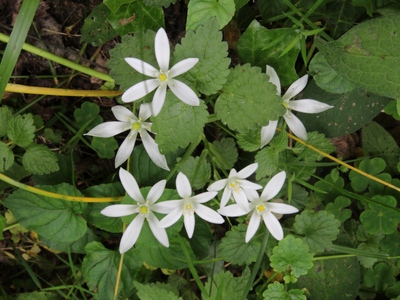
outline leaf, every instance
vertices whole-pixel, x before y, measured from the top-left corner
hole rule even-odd
[[[234,15],[235,11],[235,0],[191,0],[188,5],[188,15],[186,25],[186,31],[194,30],[200,25],[204,24],[209,18],[215,17],[218,21],[219,25],[219,29],[221,29],[226,25],[227,25]]]
[[[356,88],[346,93],[338,94],[331,94],[319,88],[312,80],[305,89],[302,98],[307,99],[314,99],[327,104],[334,106],[333,108],[329,109],[324,112],[316,114],[296,113],[308,131],[317,131],[330,138],[340,136],[354,132],[361,128],[368,123],[389,103],[390,99],[385,97],[373,94],[360,88]]]
[[[62,131],[57,129],[53,131],[53,129],[49,128],[45,128],[44,130],[44,134],[45,138],[53,143],[57,144],[61,142],[62,140]]]
[[[189,106],[178,99],[168,90],[163,108],[157,116],[152,118],[153,124],[151,130],[157,134],[155,140],[159,147],[160,153],[167,153],[175,151],[179,148],[186,148],[191,143],[198,141],[203,131],[204,126],[207,121],[208,113],[207,108],[204,101],[200,101],[200,106]]]
[[[115,150],[118,149],[118,144],[115,138],[114,137],[104,138],[97,137],[93,137],[91,144],[91,145],[95,151],[96,150],[97,155],[101,158],[105,158],[110,159],[114,158],[115,154]]]
[[[271,266],[277,272],[281,272],[290,271],[291,276],[297,278],[303,275],[307,274],[308,270],[313,267],[312,256],[309,252],[309,248],[302,240],[291,235],[288,235],[283,239],[279,242],[278,246],[273,249],[273,253],[270,258]]]
[[[241,297],[246,286],[247,281],[250,280],[250,272],[248,268],[246,268],[240,277],[234,277],[231,272],[221,272],[210,277],[205,285],[205,290],[210,292],[209,296],[202,294],[202,299],[207,300],[222,299],[239,300],[243,299]]]
[[[340,94],[350,92],[356,86],[335,72],[325,59],[323,55],[319,52],[313,58],[310,63],[309,68],[309,73],[313,78],[318,86],[322,89],[330,93],[336,94]]]
[[[85,247],[86,255],[83,260],[82,267],[82,273],[87,285],[91,291],[96,291],[96,299],[103,300],[113,299],[118,270],[121,257],[118,252],[107,249],[99,242],[92,242]],[[127,297],[133,288],[132,282],[136,277],[142,265],[142,262],[133,250],[125,252],[121,272],[121,279],[119,285],[119,297]]]
[[[343,299],[351,300],[356,299],[360,286],[360,267],[355,256],[346,258],[319,260],[314,261],[314,265],[305,276],[301,276],[295,284],[294,286],[301,289],[306,287],[309,294],[309,299],[313,300],[320,299],[332,300]]]
[[[144,3],[148,6],[153,6],[164,7],[166,8],[170,6],[171,4],[175,4],[177,0],[144,0]]]
[[[258,151],[261,147],[261,131],[259,130],[249,130],[251,131],[243,132],[239,132],[236,136],[239,147],[246,151],[251,152]]]
[[[306,296],[305,296],[303,291],[298,289],[291,289],[288,291],[285,290],[285,285],[282,284],[276,281],[272,284],[268,284],[268,289],[264,291],[262,295],[263,295],[264,299],[269,300],[306,300]]]
[[[9,125],[9,123],[13,118],[13,114],[11,109],[7,106],[3,106],[1,107],[0,108],[0,137],[2,137],[6,135],[7,133],[7,129]]]
[[[23,165],[27,171],[33,174],[37,174],[41,175],[43,174],[47,174],[58,171],[59,168],[56,155],[48,148],[46,146],[34,144],[27,148],[25,153],[22,158]]]
[[[11,119],[8,124],[7,130],[7,134],[8,138],[16,144],[21,147],[25,147],[29,145],[33,142],[35,129],[36,129],[33,123],[33,118],[31,114],[25,114],[23,115],[18,115]]]
[[[387,167],[387,171],[393,174],[398,174],[399,172],[396,167],[399,160],[400,154],[400,149],[395,140],[383,127],[375,122],[372,122],[365,126],[362,130],[363,149],[364,155],[382,156],[382,157],[386,162]]]
[[[86,207],[86,203],[81,203],[52,198],[41,196],[22,190],[17,190],[5,199],[5,204],[14,214],[20,224],[30,230],[36,231],[39,235],[51,240],[62,242],[75,242],[84,235],[87,229],[86,221],[80,216]],[[82,194],[70,185],[64,183],[56,186],[39,186],[37,187],[48,191],[66,195],[72,195],[81,196]]]
[[[272,66],[276,71],[278,75],[282,86],[286,86],[289,85],[299,78],[295,69],[295,63],[299,53],[299,47],[294,47],[281,58],[282,53],[297,36],[293,28],[282,28],[269,30],[263,26],[256,20],[254,20],[240,37],[237,44],[239,57],[243,63],[250,63],[251,65],[260,67],[264,72],[267,65]]]
[[[380,195],[372,197],[372,200],[387,205],[385,206],[375,203],[369,203],[370,210],[366,210],[360,214],[360,220],[362,224],[363,224],[368,233],[373,234],[391,234],[397,230],[397,225],[400,221],[400,212],[396,210],[390,209],[396,207],[397,202],[395,198],[391,196],[378,196]]]
[[[260,250],[261,244],[260,238],[256,236],[247,243],[245,243],[245,238],[247,226],[243,224],[241,224],[232,227],[231,230],[226,233],[225,237],[222,238],[220,246],[220,251],[219,255],[226,261],[231,263],[235,265],[249,265],[256,261],[259,250]]]
[[[229,71],[230,60],[227,56],[228,47],[227,43],[222,41],[222,34],[218,29],[218,24],[215,18],[207,21],[202,25],[197,28],[195,32],[191,31],[187,32],[185,37],[181,39],[181,44],[177,44],[173,56],[173,64],[187,58],[194,57],[199,59],[199,62],[191,69],[183,74],[179,78],[185,79],[193,87],[203,94],[210,95],[217,93],[223,86],[226,82]]]
[[[87,18],[85,19],[84,24],[81,30],[82,32],[81,43],[89,43],[95,46],[100,46],[104,44],[113,38],[117,35],[116,31],[112,28],[111,24],[106,20],[110,12],[109,8],[105,4],[101,3],[96,6]]]
[[[27,171],[22,166],[17,163],[14,163],[7,171],[3,172],[3,174],[17,181],[21,181],[21,179],[22,179],[30,175],[32,175]],[[4,191],[7,188],[12,186],[12,185],[3,181],[0,181],[0,191]]]
[[[3,240],[4,240],[3,234],[5,225],[6,225],[6,218],[2,215],[0,215],[0,230],[2,233],[0,236],[0,241]]]
[[[50,174],[36,175],[32,175],[32,179],[36,185],[56,185],[64,182],[67,183],[72,183],[73,177],[73,172],[72,167],[73,165],[71,156],[69,156],[62,154],[57,154],[56,157],[59,166],[59,170]]]
[[[137,1],[135,0],[104,0],[103,3],[109,8],[111,12],[115,14],[123,4],[131,3]]]
[[[15,300],[55,300],[59,299],[59,295],[55,293],[47,292],[40,292],[34,291],[36,292],[32,292],[20,293],[16,296]]]
[[[373,287],[375,291],[380,292],[385,291],[388,286],[393,284],[397,281],[395,280],[393,266],[389,265],[384,262],[380,262],[374,266],[374,270],[367,270],[364,274],[364,284],[368,287]]]
[[[233,130],[245,132],[268,124],[267,120],[275,120],[285,113],[281,97],[276,95],[276,87],[268,81],[268,77],[265,73],[261,73],[261,69],[257,67],[251,67],[247,64],[242,66],[238,65],[230,71],[228,78],[227,83],[223,88],[222,94],[218,98],[215,105],[215,110],[218,117]]]
[[[313,212],[314,211],[305,210],[300,214],[295,216],[295,222],[293,226],[296,233],[303,236],[302,238],[309,247],[312,253],[322,252],[331,246],[333,240],[337,238],[339,231],[340,222],[335,218],[333,214],[330,214],[325,211]]]
[[[373,93],[396,99],[400,97],[400,74],[392,70],[400,70],[400,16],[393,14],[366,21],[354,27],[348,31],[340,38],[334,42],[326,43],[320,39],[316,39],[316,44],[319,49],[331,67],[340,75],[354,84]]]
[[[14,155],[10,147],[6,144],[2,142],[0,142],[0,172],[3,172],[11,168],[11,167],[14,163]]]
[[[111,25],[117,34],[122,36],[131,33],[143,32],[149,29],[155,31],[164,26],[164,15],[163,11],[160,7],[148,6],[145,4],[143,0],[137,0],[135,1],[130,1],[130,3],[122,4],[116,12],[108,14],[107,20]]]
[[[211,152],[217,151],[218,155],[214,157],[218,165],[226,170],[229,170],[233,168],[238,158],[238,153],[234,139],[230,138],[222,138],[220,141],[216,140],[212,142],[212,147],[210,147]],[[222,160],[223,158],[223,161],[219,161]]]
[[[319,150],[329,154],[336,150],[335,146],[331,143],[330,139],[326,138],[323,134],[319,134],[318,132],[314,131],[312,132],[308,132],[307,143],[308,144],[318,149]],[[308,162],[313,162],[321,160],[324,156],[310,149],[304,145],[300,143],[296,143],[294,149],[293,147],[293,152],[298,156],[303,156],[303,161]]]
[[[136,281],[135,280],[134,285],[137,290],[137,295],[139,299],[146,300],[156,300],[160,299],[167,300],[178,300],[183,298],[179,297],[178,296],[178,291],[171,291],[171,287],[170,285],[158,283],[154,284],[155,283],[143,285]]]
[[[329,214],[333,214],[338,221],[343,222],[350,218],[352,213],[353,212],[349,209],[344,209],[347,207],[351,204],[351,200],[349,198],[342,196],[340,196],[335,199],[334,203],[328,203],[325,208],[325,209]]]
[[[74,117],[76,121],[76,125],[79,129],[80,128],[86,125],[87,130],[89,130],[93,128],[97,125],[101,123],[102,123],[103,119],[98,115],[100,111],[100,109],[98,105],[94,103],[88,102],[84,102],[81,106],[81,108],[76,109],[74,112]],[[89,120],[93,120],[88,124],[87,124]]]
[[[189,157],[183,164],[179,166],[178,171],[184,173],[188,178],[190,182],[193,189],[200,189],[204,187],[211,177],[211,168],[209,163],[203,158],[200,162],[200,157]]]

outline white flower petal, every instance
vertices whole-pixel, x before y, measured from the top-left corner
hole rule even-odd
[[[130,156],[133,150],[136,141],[137,133],[134,133],[132,136],[128,135],[120,146],[117,152],[115,159],[115,168],[116,168],[123,164]]]
[[[286,178],[286,174],[285,171],[281,171],[281,172],[272,177],[272,179],[268,182],[261,195],[262,200],[269,200],[276,196],[278,194],[282,187],[284,183]]]
[[[246,197],[247,197],[250,202],[252,202],[256,201],[260,199],[260,197],[257,191],[255,190],[247,190],[249,189],[245,190]]]
[[[181,205],[180,205],[177,207],[167,215],[159,222],[158,226],[162,228],[166,228],[171,226],[177,222],[179,220],[183,213],[183,209]],[[181,200],[180,200],[178,201],[183,201]]]
[[[184,174],[181,172],[178,173],[176,180],[176,185],[177,191],[180,196],[185,199],[190,197],[192,193],[192,189],[189,181],[185,174]]]
[[[138,214],[135,218],[128,226],[124,233],[123,234],[120,244],[119,250],[121,254],[122,254],[129,250],[136,242],[140,234],[143,225],[144,219],[143,215]]]
[[[236,177],[241,179],[246,178],[253,174],[257,169],[258,167],[258,163],[254,163],[249,165],[237,173]]]
[[[131,87],[123,93],[122,98],[121,96],[122,101],[126,103],[135,101],[143,97],[151,92],[155,89],[160,85],[159,81],[155,79],[148,79],[150,80],[143,81],[136,84]]]
[[[227,179],[221,179],[211,184],[207,189],[209,191],[219,191],[225,188],[227,184]]]
[[[165,214],[167,214],[171,212],[175,209],[182,206],[182,200],[171,200],[167,201],[164,201],[156,203],[152,205],[152,209],[153,211]]]
[[[307,132],[302,122],[292,113],[286,113],[284,116],[284,118],[287,124],[293,133],[298,137],[304,140],[307,140]]]
[[[262,188],[262,186],[260,185],[247,180],[240,180],[240,187],[244,190],[257,190]]]
[[[244,211],[248,211],[249,209],[249,203],[246,195],[242,189],[240,189],[240,190],[232,192],[234,198],[236,202]]]
[[[263,126],[261,130],[261,147],[259,148],[262,148],[270,142],[274,136],[274,134],[275,134],[278,122],[278,120],[274,120],[272,121],[270,120],[268,125],[267,126]]]
[[[184,223],[187,234],[190,239],[193,235],[195,224],[195,220],[194,215],[190,215],[186,214],[184,216]]]
[[[165,83],[163,84],[161,84],[154,94],[152,104],[152,112],[153,116],[157,116],[161,110],[164,104],[166,96],[167,86]]]
[[[157,75],[159,71],[155,68],[149,64],[139,59],[135,58],[125,58],[125,61],[133,68],[140,73],[151,77],[157,77]]]
[[[299,94],[305,87],[307,84],[308,79],[308,75],[307,74],[297,80],[293,83],[290,86],[286,92],[282,97],[283,101],[287,101]]]
[[[169,79],[168,82],[168,86],[177,98],[178,98],[183,102],[188,105],[193,106],[198,106],[200,105],[200,101],[195,92],[188,86],[182,82],[174,79]]]
[[[167,72],[169,68],[170,52],[170,48],[168,36],[163,28],[160,28],[156,34],[155,39],[155,53],[158,64],[160,68],[163,72]]]
[[[140,130],[140,134],[142,141],[144,147],[150,158],[157,166],[161,168],[169,171],[169,170],[165,156],[160,153],[158,147],[158,146],[151,136],[150,136],[146,130]]]
[[[283,235],[283,230],[280,223],[279,222],[275,216],[270,212],[267,212],[262,215],[264,222],[267,227],[269,231],[275,239],[279,240],[283,239],[284,233]]]
[[[106,122],[98,125],[92,129],[87,133],[84,135],[87,135],[99,137],[103,137],[105,138],[117,135],[122,132],[123,132],[129,129],[130,125],[130,123],[126,122],[112,121],[110,122]]]
[[[148,218],[148,220],[149,226],[153,234],[160,243],[166,247],[169,247],[169,243],[168,236],[164,228],[159,227],[159,221],[155,216],[153,213],[149,213]]]
[[[196,212],[197,213],[199,217],[206,221],[210,223],[217,224],[222,224],[224,221],[224,219],[216,212],[210,208],[204,205],[200,204],[196,207],[195,213]]]
[[[100,213],[106,216],[111,217],[118,217],[127,216],[136,213],[136,208],[138,207],[137,205],[125,204],[115,204],[117,205],[113,205],[105,207]]]
[[[125,190],[131,198],[138,202],[142,203],[146,202],[145,201],[141,193],[138,185],[135,179],[131,173],[127,171],[122,168],[120,168],[119,173],[120,180]]]
[[[219,214],[230,217],[238,217],[247,214],[247,211],[244,211],[239,205],[235,204],[233,204],[219,209],[218,212]]]
[[[282,214],[288,214],[297,213],[299,210],[295,207],[294,206],[282,203],[268,202],[267,205],[269,210],[270,210],[275,213]]]
[[[149,190],[146,200],[148,200],[150,204],[152,204],[154,203],[160,198],[164,191],[166,183],[166,180],[162,180],[158,182]]]
[[[257,213],[255,212],[253,212],[250,219],[246,233],[245,242],[248,243],[253,236],[254,236],[257,231],[261,220]]]
[[[192,68],[198,63],[199,59],[197,58],[187,58],[177,63],[170,69],[169,76],[171,78],[178,76],[186,72]]]
[[[319,113],[329,109],[333,107],[333,106],[311,99],[302,99],[300,100],[295,100],[289,101],[288,105],[287,106],[288,108],[293,110],[305,113]]]
[[[270,76],[269,82],[273,83],[277,88],[277,92],[276,95],[281,96],[281,87],[280,80],[276,72],[273,67],[267,65],[266,68],[266,74]]]
[[[204,203],[209,201],[214,198],[217,194],[217,192],[206,192],[199,194],[192,197],[191,197],[194,202],[199,203]]]
[[[130,122],[130,120],[131,118],[137,120],[136,116],[127,108],[123,106],[119,105],[117,105],[111,108],[111,109],[115,117],[118,121],[125,122]]]
[[[220,207],[223,208],[228,202],[232,194],[232,190],[228,187],[226,187],[223,192],[220,204]]]
[[[152,111],[151,104],[147,103],[144,103],[140,105],[139,114],[139,118],[143,121],[147,120],[152,114]]]

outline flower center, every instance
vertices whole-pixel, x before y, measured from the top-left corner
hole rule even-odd
[[[136,131],[139,131],[141,128],[141,123],[140,122],[136,122],[132,124],[132,129]]]
[[[158,79],[162,82],[166,81],[168,78],[168,77],[165,73],[161,72],[160,73],[158,77]]]
[[[190,203],[186,203],[184,207],[183,214],[188,214],[189,216],[193,215],[194,211],[193,205]]]
[[[235,180],[231,182],[230,181],[229,185],[232,190],[237,193],[239,192],[241,188],[239,182],[236,180]]]
[[[146,214],[148,213],[148,209],[147,206],[141,206],[140,209],[140,213],[145,215]]]
[[[262,214],[266,209],[266,207],[262,204],[261,204],[256,207],[256,208],[258,212],[258,213]]]

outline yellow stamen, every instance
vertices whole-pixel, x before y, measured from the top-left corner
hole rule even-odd
[[[139,122],[135,122],[137,123],[132,124],[132,129],[136,131],[137,131],[141,128],[141,124]]]
[[[143,214],[147,214],[148,213],[148,209],[147,206],[141,206],[140,209],[140,213]]]
[[[160,81],[164,81],[168,78],[167,77],[164,73],[160,73],[159,78]]]
[[[266,209],[264,205],[261,204],[257,206],[257,209],[259,213],[261,213]]]

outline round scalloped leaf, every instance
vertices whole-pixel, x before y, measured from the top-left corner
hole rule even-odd
[[[302,290],[298,289],[291,289],[287,292],[284,285],[276,281],[272,284],[269,284],[267,290],[264,291],[262,295],[263,295],[264,299],[275,300],[306,300],[306,296],[304,295]]]
[[[3,172],[9,169],[13,165],[14,161],[14,155],[10,147],[6,144],[2,142],[0,142],[0,172]]]
[[[58,160],[56,156],[50,149],[43,145],[34,144],[27,148],[25,153],[22,158],[22,162],[25,169],[33,174],[43,175],[44,174],[48,174],[59,170]]]
[[[21,147],[26,147],[33,142],[35,129],[34,122],[33,118],[31,114],[26,114],[22,115],[18,115],[10,119],[7,128],[7,134],[8,138],[16,144]]]
[[[184,173],[188,178],[191,183],[192,189],[200,189],[204,187],[211,177],[211,168],[209,163],[204,159],[200,161],[200,157],[194,157],[190,156],[182,165],[179,166],[178,171]]]
[[[219,118],[232,129],[244,132],[255,129],[268,124],[268,120],[276,120],[286,112],[282,103],[282,98],[276,95],[276,86],[269,82],[269,77],[257,67],[252,67],[248,64],[241,66],[239,65],[230,71],[226,85],[222,88],[222,93],[218,98],[215,105],[215,110]]]

